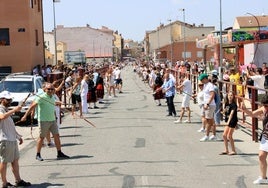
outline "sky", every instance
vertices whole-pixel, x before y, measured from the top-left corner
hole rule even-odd
[[[183,21],[183,8],[185,11],[185,22],[191,24],[209,26],[215,26],[216,30],[220,30],[220,1],[222,5],[222,28],[232,27],[236,16],[244,16],[248,13],[258,16],[263,14],[268,15],[268,0],[183,0],[60,0],[60,2],[55,2],[55,15],[56,25],[63,25],[66,27],[83,27],[88,24],[93,28],[97,29],[105,26],[121,34],[124,39],[131,39],[135,41],[141,41],[144,39],[146,31],[155,30],[161,23],[165,25],[177,20]],[[52,31],[54,28],[53,0],[43,0],[44,28],[45,31]]]

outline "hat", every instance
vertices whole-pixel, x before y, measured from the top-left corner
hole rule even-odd
[[[199,75],[198,80],[202,81],[203,79],[208,78],[208,75],[206,74],[200,74],[200,77]]]
[[[218,71],[216,70],[212,70],[211,73],[213,75],[218,75]]]
[[[11,92],[4,90],[6,91],[2,91],[0,94],[0,98],[11,99],[13,98],[10,93]]]

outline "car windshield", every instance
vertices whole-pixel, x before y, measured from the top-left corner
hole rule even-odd
[[[0,91],[6,90],[10,92],[18,93],[33,92],[34,92],[34,86],[32,81],[2,81],[4,82],[0,82]]]

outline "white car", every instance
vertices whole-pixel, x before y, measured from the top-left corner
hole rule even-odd
[[[16,112],[12,117],[16,123],[17,122],[18,122],[25,113],[34,99],[35,95],[38,91],[38,89],[42,88],[42,85],[44,81],[42,77],[40,76],[32,75],[28,75],[24,73],[14,73],[7,76],[3,79],[0,82],[0,92],[4,90],[6,90],[10,92],[13,98],[12,101],[11,105],[9,108],[11,109],[17,106],[22,104],[24,100],[25,102],[23,106],[22,105],[22,109],[20,112]],[[25,101],[26,97],[30,94],[29,98]]]

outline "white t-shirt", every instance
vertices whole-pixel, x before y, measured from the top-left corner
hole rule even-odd
[[[81,93],[81,96],[83,96],[87,95],[88,91],[88,86],[87,82],[83,79],[81,82],[81,91],[80,89]]]
[[[119,79],[121,76],[120,75],[121,71],[119,69],[115,69],[114,73],[115,77],[115,79]]]
[[[265,89],[264,86],[265,80],[265,76],[263,75],[253,75],[255,76],[250,76],[250,78],[254,81],[254,85],[256,88]],[[258,94],[265,94],[265,91],[259,90],[258,89]]]
[[[203,88],[204,100],[204,104],[207,104],[209,101],[211,97],[210,92],[215,92],[214,86],[211,82],[207,82],[209,83],[204,84]],[[213,99],[210,103],[210,105],[215,106],[216,106],[214,98]]]
[[[182,84],[183,86],[183,94],[188,95],[192,95],[192,85],[190,80],[186,79],[185,79]]]
[[[203,103],[204,105],[204,96],[203,91],[199,91],[197,95],[197,102],[200,107]]]

